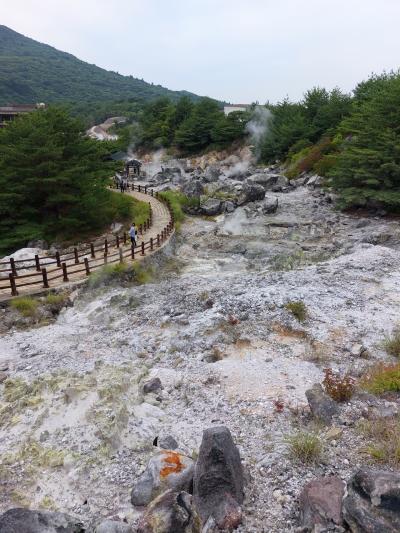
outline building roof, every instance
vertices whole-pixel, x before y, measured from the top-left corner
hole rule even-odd
[[[227,107],[242,107],[246,108],[250,106],[250,104],[228,104],[224,106]]]
[[[15,114],[34,111],[35,110],[41,107],[44,107],[44,104],[11,104],[13,105],[1,106],[0,107],[0,113]]]

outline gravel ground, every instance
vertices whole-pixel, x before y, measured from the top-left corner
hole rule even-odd
[[[352,372],[356,377],[374,361],[389,358],[382,350],[382,341],[398,323],[400,310],[399,231],[398,222],[338,215],[320,194],[303,189],[286,194],[278,194],[280,205],[277,215],[259,215],[256,205],[248,206],[230,217],[213,220],[189,219],[164,267],[160,267],[159,281],[140,286],[110,287],[77,293],[73,307],[63,310],[55,324],[27,331],[13,331],[0,338],[0,365],[9,375],[11,385],[2,385],[0,443],[1,511],[20,504],[62,510],[80,515],[86,522],[117,515],[135,523],[142,510],[130,506],[130,489],[155,449],[152,443],[157,436],[172,435],[186,454],[197,454],[203,430],[212,425],[226,425],[231,431],[242,455],[247,480],[242,533],[295,531],[298,526],[298,495],[304,483],[318,475],[335,473],[347,480],[356,467],[368,461],[362,451],[363,439],[356,426],[369,401],[359,394],[343,407],[335,423],[342,431],[341,438],[328,439],[325,429],[313,425],[304,393],[307,388],[323,379],[323,367]],[[316,430],[325,444],[322,459],[310,466],[297,462],[288,455],[287,437],[301,428]],[[301,324],[283,305],[300,299],[307,306],[308,318]],[[164,387],[161,393],[143,395],[142,383],[158,375]],[[351,354],[352,347],[359,342],[369,350],[368,360]],[[277,270],[277,256],[281,265],[288,269],[287,257],[293,270]],[[283,401],[283,411],[276,409],[276,400]]]

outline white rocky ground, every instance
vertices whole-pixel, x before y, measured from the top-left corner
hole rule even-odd
[[[313,384],[321,381],[326,366],[358,375],[375,360],[389,357],[382,351],[382,340],[396,326],[400,315],[400,228],[397,221],[355,218],[336,213],[320,194],[301,187],[287,194],[273,193],[280,200],[277,214],[263,216],[255,203],[214,219],[191,218],[185,223],[166,264],[158,269],[161,280],[141,286],[114,287],[85,291],[76,296],[74,306],[63,311],[55,324],[27,331],[13,331],[0,338],[0,370],[6,369],[12,380],[1,392],[0,467],[1,512],[20,503],[38,507],[56,508],[82,517],[86,522],[103,517],[119,515],[134,523],[141,511],[130,506],[130,488],[154,451],[153,442],[156,436],[172,435],[187,454],[197,454],[203,429],[216,424],[229,427],[241,452],[247,480],[242,533],[295,531],[298,524],[298,495],[304,483],[317,475],[335,473],[347,480],[356,467],[368,462],[356,423],[368,405],[360,395],[344,406],[336,423],[342,430],[341,438],[331,440],[323,428],[313,426],[304,392]],[[300,427],[317,429],[326,445],[322,461],[307,467],[288,457],[286,438]],[[292,300],[303,300],[310,316],[302,325],[282,306]],[[140,383],[157,375],[165,387],[160,394],[142,394]],[[368,360],[351,354],[353,345],[360,343],[368,347]],[[285,404],[282,413],[274,405],[278,398]]]

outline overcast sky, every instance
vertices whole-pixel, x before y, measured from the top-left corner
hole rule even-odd
[[[236,103],[276,101],[288,95],[292,99],[299,99],[306,89],[316,85],[332,88],[338,86],[347,92],[372,72],[394,69],[400,67],[400,0],[0,0],[0,23],[28,36],[102,67],[164,85],[171,89],[182,89]]]

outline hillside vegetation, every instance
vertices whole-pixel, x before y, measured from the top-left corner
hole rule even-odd
[[[115,72],[108,71],[80,60],[69,54],[26,37],[0,24],[0,106],[8,103],[63,102],[77,102],[86,101],[95,102],[124,100],[131,99],[142,102],[161,96],[167,96],[173,100],[185,95],[196,98],[194,94],[183,91],[171,91],[159,85],[154,85],[130,76],[123,76]]]

